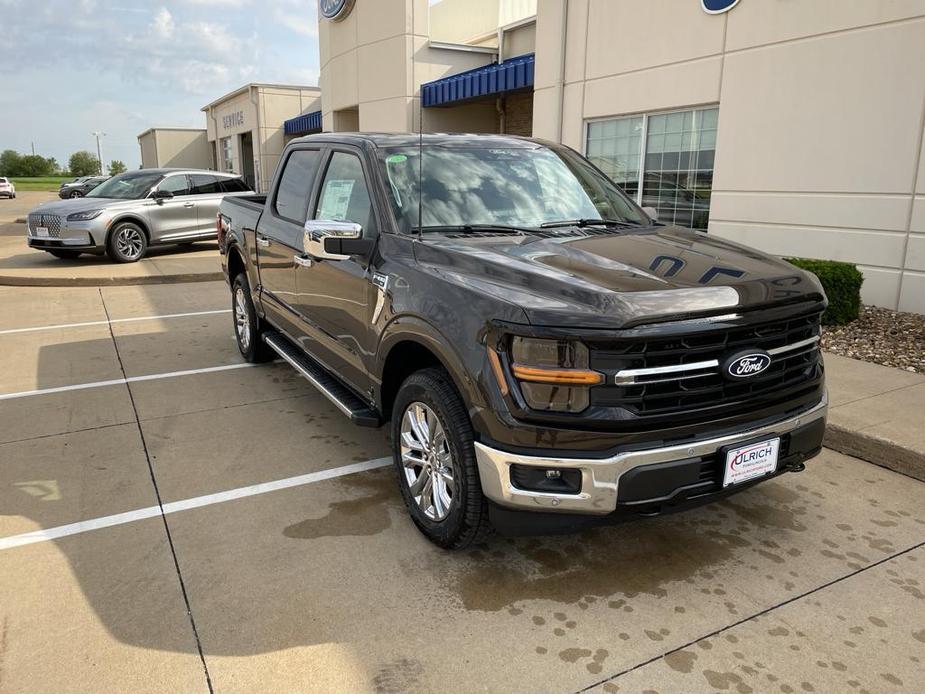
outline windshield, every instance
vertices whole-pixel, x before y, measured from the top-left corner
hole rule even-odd
[[[425,146],[423,150],[423,170],[420,175],[423,190],[422,227],[489,225],[535,228],[543,224],[569,220],[611,220],[636,224],[648,223],[646,217],[613,183],[580,157],[567,150],[554,150],[543,146],[510,148]],[[411,232],[418,227],[418,210],[420,149],[414,146],[383,149],[380,158],[392,207],[402,232]]]
[[[162,178],[164,174],[156,173],[130,172],[113,177],[97,186],[84,197],[91,198],[128,199],[140,199],[146,196],[150,189]]]

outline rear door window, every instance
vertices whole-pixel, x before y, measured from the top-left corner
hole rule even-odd
[[[217,194],[221,192],[221,187],[216,176],[204,174],[192,174],[191,179],[192,190],[191,194],[195,195],[210,194]]]
[[[219,178],[223,193],[246,192],[250,190],[246,183],[240,178]]]
[[[294,150],[287,159],[280,178],[274,202],[274,209],[277,215],[293,222],[303,225],[307,217],[307,212],[312,190],[321,160],[321,152],[317,150]]]

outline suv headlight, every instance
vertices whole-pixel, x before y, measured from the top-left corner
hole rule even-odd
[[[101,209],[94,209],[70,214],[66,217],[68,221],[85,221],[93,219],[99,216],[104,211]]]
[[[589,350],[582,342],[560,339],[540,339],[515,336],[511,342],[511,373],[516,380],[526,402],[532,409],[562,412],[580,412],[588,407],[590,387],[602,383],[604,379],[603,374],[589,369]]]

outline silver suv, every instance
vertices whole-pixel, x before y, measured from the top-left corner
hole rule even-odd
[[[75,258],[82,253],[107,254],[115,263],[135,262],[144,256],[149,246],[164,244],[187,244],[216,237],[216,217],[221,199],[226,195],[238,195],[251,192],[239,176],[211,171],[172,169],[146,169],[116,175],[92,190],[83,198],[45,203],[32,210],[28,215],[27,242],[30,247],[46,251],[59,258]]]

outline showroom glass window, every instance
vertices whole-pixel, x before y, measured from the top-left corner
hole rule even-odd
[[[224,172],[234,173],[233,166],[231,137],[220,138],[220,145],[222,156],[222,164]]]
[[[663,113],[647,114],[589,122],[587,128],[586,155],[641,205],[657,208],[661,222],[705,230],[708,224],[714,162],[718,108],[713,107]]]

